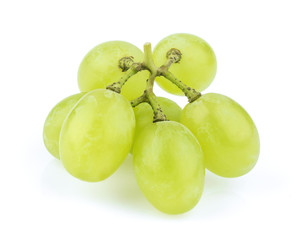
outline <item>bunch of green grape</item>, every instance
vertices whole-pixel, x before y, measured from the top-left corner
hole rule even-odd
[[[258,159],[260,146],[258,133],[255,124],[247,112],[236,102],[230,98],[217,93],[200,94],[199,92],[207,88],[215,77],[217,65],[215,54],[207,42],[197,36],[189,34],[173,34],[160,41],[154,49],[153,54],[146,46],[144,54],[139,48],[129,43],[120,41],[105,42],[90,50],[80,64],[78,72],[78,84],[81,91],[58,102],[50,112],[44,124],[43,137],[46,148],[54,157],[61,160],[64,167],[73,176],[84,181],[95,182],[106,179],[116,171],[128,154],[133,154],[133,166],[138,186],[152,205],[163,213],[176,214],[187,212],[195,206],[201,197],[204,187],[205,169],[223,177],[239,177],[249,172],[255,165]],[[188,97],[189,103],[182,109],[172,100],[162,97],[156,97],[153,91],[154,80],[167,92]]]

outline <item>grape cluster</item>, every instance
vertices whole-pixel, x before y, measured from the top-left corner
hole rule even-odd
[[[221,177],[236,177],[244,175],[252,169],[256,163],[259,155],[259,136],[254,122],[245,110],[231,98],[215,93],[200,94],[204,89],[208,87],[215,77],[217,64],[215,55],[209,44],[199,37],[188,34],[173,34],[158,42],[152,54],[150,42],[144,45],[144,53],[130,43],[119,41],[105,42],[92,49],[84,58],[78,70],[78,84],[81,92],[65,98],[52,109],[46,119],[43,132],[44,143],[48,151],[56,158],[60,159],[68,172],[75,177],[84,181],[93,182],[104,180],[114,173],[129,153],[133,155],[133,165],[136,178],[139,187],[151,204],[161,211],[170,214],[184,213],[193,208],[198,202],[203,192],[205,168]],[[163,97],[156,97],[153,91],[154,80],[167,92],[178,95],[185,95],[190,102],[182,110],[175,102]]]

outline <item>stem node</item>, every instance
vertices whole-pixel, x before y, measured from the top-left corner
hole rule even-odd
[[[126,71],[133,65],[134,61],[133,62],[134,57],[132,56],[128,56],[130,57],[124,57],[119,60],[119,66],[122,70],[122,72],[125,72]]]

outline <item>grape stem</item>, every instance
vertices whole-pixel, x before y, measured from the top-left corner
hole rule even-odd
[[[202,95],[194,89],[188,86],[174,76],[169,70],[170,66],[174,63],[180,62],[181,58],[181,52],[177,49],[173,48],[168,51],[166,56],[167,60],[166,64],[162,65],[161,67],[157,67],[154,63],[153,60],[151,47],[151,43],[145,43],[144,46],[144,61],[141,63],[134,63],[130,66],[127,65],[131,59],[125,58],[127,61],[122,61],[123,71],[126,71],[125,75],[117,82],[115,82],[106,88],[119,93],[120,93],[122,87],[127,81],[130,77],[134,75],[138,72],[143,70],[147,70],[151,73],[147,80],[146,89],[143,94],[143,95],[131,101],[132,108],[146,101],[152,107],[154,114],[153,122],[166,121],[167,119],[161,108],[153,91],[154,82],[156,77],[162,76],[171,82],[184,92],[185,95],[190,103],[194,101]]]
[[[126,83],[129,78],[134,75],[138,72],[142,70],[142,64],[140,63],[133,63],[131,66],[122,77],[118,82],[115,82],[105,88],[108,89],[109,89],[118,93],[122,92],[121,91],[122,86]]]
[[[196,91],[195,89],[189,87],[181,81],[176,78],[171,72],[166,70],[167,71],[164,71],[160,72],[160,76],[163,76],[174,84],[183,91],[185,95],[190,103],[194,101],[200,97],[201,95],[201,93]]]
[[[157,98],[153,91],[154,79],[155,81],[156,74],[150,74],[150,76],[148,80],[147,81],[146,96],[148,100],[148,102],[152,108],[154,113],[153,122],[164,121],[168,120],[167,119],[166,116],[163,112],[157,100]]]
[[[161,108],[153,91],[153,88],[155,79],[158,75],[158,69],[155,65],[153,61],[152,55],[151,44],[147,42],[144,46],[144,61],[142,64],[144,69],[145,69],[149,70],[150,74],[149,78],[147,80],[147,85],[143,95],[136,100],[134,100],[136,105],[134,106],[136,106],[141,103],[140,101],[148,102],[152,108],[154,113],[153,122],[164,121],[168,120],[167,119]],[[134,108],[133,100],[131,103]]]
[[[148,100],[146,96],[146,92],[147,92],[145,89],[144,94],[137,98],[131,101],[132,108],[133,107],[135,107],[140,104],[144,102],[148,102]]]

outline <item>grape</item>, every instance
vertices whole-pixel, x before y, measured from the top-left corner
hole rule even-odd
[[[88,93],[83,97],[80,100],[71,111],[65,120],[62,127],[60,138],[60,157],[66,170],[72,175],[82,180],[93,182],[100,181],[110,176],[118,168],[129,152],[132,144],[135,126],[135,117],[130,103],[125,97],[110,90],[101,89],[97,89]]]
[[[134,62],[143,62],[143,52],[135,46],[129,43],[121,41],[109,41],[101,44],[92,49],[84,58],[81,63],[78,72],[78,84],[81,91],[86,92],[100,88],[104,89],[109,85],[120,80],[121,77],[125,74],[119,66],[119,60],[124,57],[132,56],[134,58]],[[132,100],[142,95],[146,85],[146,80],[149,76],[147,71],[141,71],[130,78],[123,87],[121,92],[128,100]]]
[[[43,137],[44,143],[47,149],[55,158],[59,159],[59,138],[63,122],[71,109],[77,102],[85,93],[79,93],[70,96],[64,99],[60,102],[51,110],[46,119],[44,125],[43,133]]]
[[[149,125],[142,130],[138,136],[134,144],[133,162],[136,179],[141,190],[154,207],[165,213],[174,214],[183,213],[193,208],[198,202],[202,194],[204,182],[204,172],[203,153],[197,140],[191,132],[186,127],[179,123],[171,121],[166,121],[162,122],[157,122]]]
[[[180,62],[172,64],[169,70],[180,80],[190,87],[198,91],[201,91],[207,88],[213,80],[215,76],[217,67],[216,58],[212,48],[202,39],[196,36],[189,34],[174,34],[165,38],[158,43],[154,49],[153,54],[154,61],[157,66],[161,66],[167,62],[166,53],[172,48],[176,48],[182,53]],[[156,80],[160,87],[170,93],[178,95],[183,95],[183,93],[180,89],[163,77],[158,77]]]
[[[260,146],[258,133],[255,125],[253,121],[246,111],[237,103],[233,100],[223,95],[214,93],[209,93],[204,95],[195,101],[186,105],[182,112],[181,118],[181,122],[190,129],[197,138],[204,152],[206,168],[218,175],[225,177],[237,177],[245,174],[251,170],[255,165],[258,159]]]

